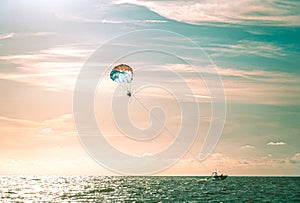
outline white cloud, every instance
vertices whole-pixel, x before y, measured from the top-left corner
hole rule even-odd
[[[128,24],[133,23],[137,24],[144,23],[163,23],[168,22],[167,20],[149,19],[138,20],[122,19],[117,19],[119,20],[113,19],[105,18],[97,16],[93,17],[89,17],[74,15],[63,15],[61,14],[57,16],[64,21],[78,22],[81,23],[93,23],[112,24]]]
[[[50,133],[54,133],[55,131],[53,129],[49,128],[43,128],[43,129],[39,131],[42,133],[46,133],[46,134]]]
[[[0,117],[0,125],[4,127],[2,127],[2,135],[1,139],[2,143],[0,144],[4,145],[8,143],[12,143],[11,147],[14,147],[18,145],[22,145],[22,147],[26,147],[23,142],[27,143],[29,139],[30,140],[36,141],[41,138],[48,140],[59,139],[62,141],[67,139],[69,137],[73,137],[77,135],[75,129],[74,130],[73,115],[71,114],[61,114],[63,115],[46,120],[36,121],[25,119],[5,117]],[[15,143],[15,139],[17,139],[21,142]],[[30,143],[30,145],[36,143],[34,142]],[[48,135],[51,134],[51,136]]]
[[[249,145],[245,145],[240,147],[243,149],[253,149],[257,147],[250,145]]]
[[[31,33],[23,33],[23,35],[28,36],[53,36],[58,34],[54,32],[33,32]]]
[[[191,95],[188,94],[185,96],[197,98],[209,99],[213,98],[211,96],[203,95],[198,95],[194,94],[196,95],[189,94]]]
[[[36,121],[25,119],[0,116],[0,122],[4,124],[4,126],[20,126],[34,128],[41,128],[40,132],[44,133],[55,132],[55,129],[63,129],[71,127],[69,126],[64,125],[67,123],[73,123],[73,115],[71,114],[63,114],[59,116],[54,118],[38,122]]]
[[[215,67],[214,65],[210,65],[199,67],[199,72],[202,77],[202,80],[193,74],[193,69],[190,65],[182,64],[165,64],[170,70],[181,74],[186,82],[189,84],[194,92],[195,97],[210,99],[212,89],[210,90],[205,86],[204,82],[213,82],[218,75],[221,77],[226,95],[227,101],[232,102],[244,103],[259,104],[285,105],[290,104],[298,104],[297,102],[300,98],[300,91],[298,87],[299,75],[291,73],[276,71],[269,71],[258,69],[250,69],[242,70],[234,67],[230,68],[224,67]],[[217,69],[217,74],[215,70],[215,69]]]
[[[0,34],[0,40],[7,39],[14,37],[16,33],[7,33],[3,34]]]
[[[18,118],[14,118],[8,117],[0,116],[0,123],[2,123],[6,126],[11,126],[9,125],[16,126],[30,127],[34,126],[39,125],[39,123],[31,120],[22,119]]]
[[[300,98],[300,91],[297,87],[298,82],[299,78],[298,74],[294,74],[290,73],[275,71],[255,70],[241,70],[234,68],[230,68],[218,67],[218,73],[222,78],[226,95],[227,101],[243,103],[268,104],[278,105],[297,104]],[[203,72],[209,72],[209,67],[205,67],[207,68],[203,68]]]
[[[299,152],[297,153],[290,159],[290,163],[295,164],[300,163],[300,153]]]
[[[283,142],[279,141],[281,142],[270,142],[266,144],[269,146],[278,146],[287,145],[287,143]]]
[[[287,55],[287,54],[283,47],[278,46],[274,43],[258,41],[241,40],[234,44],[211,44],[212,47],[206,47],[205,50],[216,52],[211,55],[214,56],[221,56],[226,55],[230,56],[251,55],[255,55],[268,58],[274,58],[283,57]]]
[[[251,157],[245,158],[246,157],[237,158],[233,156],[229,156],[224,154],[218,153],[213,154],[204,162],[207,168],[216,170],[229,171],[233,174],[238,174],[243,175],[247,174],[256,175],[277,175],[298,174],[299,172],[300,154],[299,152],[291,156],[287,156],[286,158],[274,157],[270,154],[268,154],[268,158],[266,157],[256,157],[249,158]]]
[[[258,0],[234,0],[230,1],[226,0],[211,0],[207,1],[203,0],[174,1],[166,0],[159,1],[131,0],[121,0],[113,2],[117,4],[126,4],[126,3],[138,5],[146,7],[155,12],[167,18],[183,22],[194,24],[210,22],[240,24],[256,24],[278,26],[292,26],[299,25],[300,19],[300,15],[294,12],[300,7],[300,2],[291,0],[287,1],[267,0],[262,1]]]
[[[276,71],[269,71],[257,69],[243,70],[235,68],[234,67],[230,68],[212,65],[208,65],[199,68],[199,73],[202,74],[218,74],[224,79],[226,79],[226,77],[235,77],[237,78],[253,80],[262,82],[275,83],[287,83],[298,84],[298,76],[289,73]],[[192,66],[184,64],[166,64],[165,66],[169,68],[171,70],[175,72],[186,73],[191,73],[196,71],[192,68]]]
[[[14,38],[18,37],[22,37],[25,36],[23,37],[31,36],[35,37],[40,36],[42,37],[47,36],[53,36],[58,34],[54,32],[29,32],[27,33],[10,33],[0,34],[0,40]]]
[[[75,82],[77,77],[76,77],[88,56],[93,50],[82,45],[66,45],[64,46],[57,46],[53,48],[43,50],[29,53],[25,54],[16,55],[0,56],[0,60],[16,65],[16,69],[12,72],[4,72],[0,73],[0,79],[8,80],[30,84],[40,86],[47,90],[55,91],[66,90],[73,90]]]

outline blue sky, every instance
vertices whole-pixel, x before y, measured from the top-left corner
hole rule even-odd
[[[299,59],[300,45],[300,3],[295,0],[278,1],[272,0],[261,1],[255,0],[229,1],[222,0],[202,1],[174,1],[170,0],[154,1],[135,0],[113,1],[80,0],[72,1],[5,0],[0,3],[0,82],[1,106],[0,121],[2,128],[0,147],[1,174],[56,174],[60,172],[64,174],[110,174],[109,170],[104,169],[88,156],[79,143],[73,121],[72,106],[75,83],[80,70],[92,56],[99,56],[102,45],[123,34],[146,29],[164,30],[184,36],[200,46],[216,66],[223,81],[227,102],[227,116],[222,136],[210,157],[201,164],[188,156],[162,174],[205,174],[217,169],[230,174],[245,175],[299,175],[300,163],[299,121],[300,116]],[[150,65],[157,68],[148,72],[151,76],[167,83],[172,77],[159,69],[167,66],[174,71],[182,72],[182,76],[192,80],[193,76],[180,61],[170,56],[155,54],[143,54],[124,58],[123,62],[146,68]],[[158,46],[179,50],[182,44],[184,50],[188,50],[181,38],[163,38],[157,39],[144,37],[134,38],[129,36],[127,41],[121,40],[111,46],[96,61],[104,67],[109,65],[120,50],[125,50],[132,46],[146,47],[154,43]],[[164,103],[167,98],[147,97],[151,93],[144,93],[145,101]],[[192,153],[197,154],[203,141],[200,137],[191,148]],[[204,72],[209,70],[209,60],[199,63]],[[107,83],[103,94],[110,94],[114,87]],[[197,54],[190,49],[190,60],[198,61]],[[117,134],[116,128],[103,129],[108,134]],[[207,102],[204,98],[197,103],[204,109]],[[110,114],[99,107],[97,115]],[[194,84],[196,92],[203,93],[201,88]],[[141,118],[139,114],[132,117],[138,121]],[[171,110],[171,118],[178,111]],[[120,147],[118,141],[111,141]],[[108,122],[107,126],[113,125]]]

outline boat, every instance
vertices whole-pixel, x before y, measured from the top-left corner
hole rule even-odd
[[[212,174],[212,178],[215,180],[223,180],[227,178],[229,176],[227,175],[222,175],[224,174],[218,175],[217,172],[213,172]]]

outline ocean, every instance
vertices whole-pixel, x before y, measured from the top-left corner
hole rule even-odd
[[[215,203],[226,202],[248,203],[253,202],[268,202],[273,203],[278,202],[287,203],[300,202],[300,177],[229,177],[222,181],[217,181],[207,177],[191,176],[64,176],[60,177],[56,176],[0,176],[0,202],[98,202],[102,203],[111,202],[139,203],[149,202],[153,203],[157,202],[188,202],[190,203],[203,202]]]

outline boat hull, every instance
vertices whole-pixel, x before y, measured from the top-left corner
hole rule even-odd
[[[225,175],[221,175],[219,176],[213,176],[213,179],[216,180],[224,180],[229,176]]]

